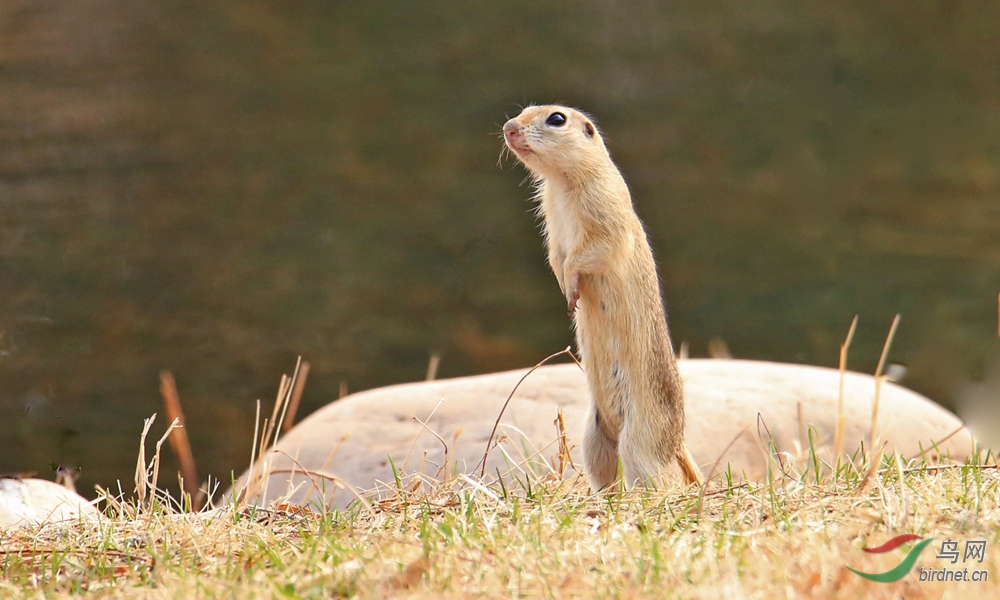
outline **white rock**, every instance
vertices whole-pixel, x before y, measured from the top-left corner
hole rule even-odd
[[[0,479],[0,530],[22,525],[33,525],[63,521],[75,521],[81,518],[100,519],[100,512],[84,498],[63,486],[49,481],[37,479]]]
[[[320,503],[343,508],[361,492],[395,480],[391,464],[404,473],[423,473],[436,479],[467,473],[476,475],[495,421],[505,401],[527,369],[494,374],[398,385],[357,393],[327,405],[297,425],[259,462],[258,473],[271,472],[267,478],[257,476],[250,483],[250,498],[265,504],[280,498],[296,504]],[[744,360],[681,359],[686,401],[686,441],[693,455],[707,475],[717,461],[716,478],[730,468],[734,479],[763,477],[770,459],[764,450],[770,440],[781,455],[796,458],[800,469],[808,458],[810,431],[821,459],[831,461],[841,378],[837,369]],[[583,372],[573,364],[540,367],[523,381],[506,410],[498,431],[506,440],[489,454],[486,474],[544,474],[558,449],[555,419],[561,406],[574,461],[580,466],[582,427],[589,394]],[[938,459],[938,452],[960,461],[972,452],[972,438],[956,416],[922,396],[892,383],[882,382],[875,436],[888,443],[886,451],[913,457],[925,452]],[[876,384],[872,376],[848,372],[843,380],[844,450],[850,456],[864,443],[867,450]],[[247,483],[246,472],[235,488],[241,490]]]

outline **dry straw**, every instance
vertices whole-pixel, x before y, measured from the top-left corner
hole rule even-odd
[[[939,597],[949,593],[989,595],[990,588],[960,589],[918,582],[914,574],[892,584],[874,584],[847,571],[846,565],[872,572],[890,569],[898,557],[873,557],[860,550],[904,532],[939,539],[986,539],[994,549],[1000,532],[1000,478],[993,454],[974,454],[966,464],[933,464],[925,457],[884,456],[877,446],[820,465],[814,436],[804,435],[802,457],[770,457],[774,471],[761,482],[745,481],[714,464],[706,485],[594,495],[571,465],[571,446],[560,418],[555,421],[560,450],[544,471],[531,466],[539,451],[526,451],[519,461],[507,453],[512,469],[489,483],[464,473],[455,479],[399,476],[394,487],[343,512],[277,503],[263,508],[248,502],[268,472],[263,459],[276,439],[295,387],[296,375],[283,379],[270,418],[262,419],[258,403],[251,468],[258,478],[218,508],[187,515],[156,486],[162,443],[176,426],[171,424],[148,461],[145,443],[156,417],[143,423],[133,498],[101,491],[109,518],[102,524],[84,523],[0,532],[0,597],[17,599],[92,594],[115,598],[182,597],[270,598],[275,597],[440,598],[493,597],[660,597],[667,590],[676,597]],[[989,552],[978,568],[1000,577],[1000,553]],[[774,453],[766,424],[758,424],[762,452]],[[309,473],[319,481],[330,474]]]

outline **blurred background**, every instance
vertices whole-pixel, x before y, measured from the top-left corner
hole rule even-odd
[[[905,384],[949,406],[988,372],[996,349],[1000,257],[1000,3],[726,1],[636,2],[627,10],[607,1],[422,3],[285,1],[7,0],[0,10],[0,472],[32,471],[51,479],[53,463],[82,468],[79,489],[90,495],[94,484],[130,489],[143,418],[160,413],[154,437],[166,426],[157,380],[161,368],[176,375],[201,476],[228,477],[248,464],[256,400],[273,403],[279,379],[301,354],[313,364],[299,417],[335,399],[342,381],[352,391],[423,378],[431,352],[441,353],[440,378],[529,366],[572,341],[563,298],[547,267],[524,171],[508,159],[499,165],[501,124],[525,103],[562,102],[594,114],[629,184],[657,254],[675,346],[687,340],[693,356],[706,356],[708,341],[722,337],[736,356],[834,366],[853,315],[861,315],[849,367],[873,372],[893,315],[904,315],[889,358],[910,367]],[[173,459],[161,470],[162,483],[177,485]]]

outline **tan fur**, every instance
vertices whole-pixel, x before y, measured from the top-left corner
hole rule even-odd
[[[536,178],[549,261],[574,320],[578,342],[593,399],[584,436],[585,464],[593,490],[608,488],[617,480],[620,457],[626,486],[674,481],[702,482],[702,476],[683,442],[684,422],[683,386],[669,336],[654,260],[643,226],[634,210],[627,185],[609,155],[598,129],[584,113],[562,106],[529,106],[503,126],[507,146]],[[555,112],[564,116],[562,125],[549,121]]]

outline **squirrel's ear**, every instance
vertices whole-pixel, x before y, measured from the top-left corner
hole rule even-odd
[[[595,130],[593,126],[590,122],[584,122],[584,131],[587,136],[592,138],[595,134]]]

